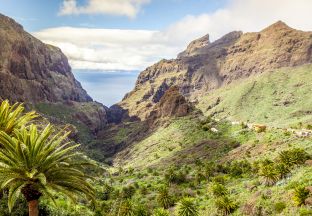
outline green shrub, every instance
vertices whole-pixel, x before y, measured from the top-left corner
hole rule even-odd
[[[308,198],[310,193],[308,189],[305,188],[305,186],[299,186],[295,188],[293,199],[296,202],[294,203],[298,206],[301,206],[305,204],[305,200]]]
[[[215,176],[212,180],[212,182],[213,182],[221,184],[225,184],[226,180],[226,177],[223,175],[217,175],[219,176]]]
[[[280,152],[279,156],[279,160],[286,165],[290,167],[297,165],[304,164],[307,159],[309,159],[309,155],[304,149],[298,148],[293,148],[295,149],[287,150]]]
[[[227,196],[223,196],[216,199],[215,202],[216,207],[220,213],[224,215],[228,215],[232,213],[239,207],[237,203],[235,202]]]
[[[146,186],[141,186],[140,190],[139,191],[141,195],[146,195],[148,192],[148,190]]]
[[[312,130],[312,125],[311,124],[307,124],[305,128],[308,130]]]
[[[274,207],[274,211],[279,214],[280,213],[286,208],[286,204],[283,202],[279,202],[275,203],[273,207]]]
[[[144,205],[140,205],[140,204],[136,206],[135,211],[135,216],[146,216],[150,215],[146,206]]]
[[[240,177],[244,174],[250,173],[252,169],[251,164],[246,160],[242,160],[240,161],[235,161],[231,162],[228,166],[228,170],[229,174],[233,177]]]
[[[280,180],[281,179],[286,178],[286,177],[290,172],[290,167],[287,165],[281,162],[280,162],[276,164],[275,167],[276,171],[278,172]]]
[[[203,170],[205,176],[208,180],[210,177],[213,177],[215,172],[216,172],[216,167],[215,163],[211,162],[210,162],[206,164],[205,163]]]
[[[212,177],[213,177],[216,170],[215,164],[211,162],[205,164],[201,162],[199,163],[202,165],[196,165],[198,166],[195,172],[195,180],[198,184],[199,183],[203,181],[208,180]]]
[[[178,203],[176,207],[176,215],[179,216],[198,216],[198,207],[192,198],[190,198],[186,197],[186,198],[181,199]]]
[[[300,208],[299,213],[300,216],[311,216],[312,214],[312,209],[302,208]]]
[[[181,171],[177,171],[173,169],[175,168],[170,168],[170,169],[166,171],[165,176],[165,181],[169,183],[169,184],[173,183],[176,184],[180,184],[185,182],[186,180],[186,174]]]
[[[101,200],[106,200],[110,199],[111,194],[113,191],[113,187],[109,186],[111,185],[105,184],[104,183],[103,190],[103,191],[100,197]]]
[[[117,215],[120,216],[135,216],[135,207],[131,200],[127,199],[125,199],[120,202]]]
[[[135,193],[136,192],[136,188],[134,186],[130,185],[131,186],[123,187],[121,193],[121,197],[125,199],[129,199],[132,198],[132,197]]]
[[[158,208],[154,210],[153,215],[154,216],[170,216],[170,215],[169,211],[162,208]]]
[[[195,182],[199,184],[203,181],[207,180],[206,179],[206,176],[201,171],[197,170],[195,173]]]
[[[241,129],[247,129],[248,127],[248,125],[246,123],[242,122],[240,123]]]

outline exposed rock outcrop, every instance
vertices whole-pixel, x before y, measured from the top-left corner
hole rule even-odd
[[[123,109],[128,110],[130,116],[137,116],[143,119],[147,118],[152,109],[163,95],[165,91],[161,91],[165,85],[167,89],[171,86],[178,86],[182,94],[190,101],[196,101],[198,97],[222,86],[230,83],[234,80],[241,79],[261,73],[265,71],[283,67],[291,67],[312,62],[312,33],[296,30],[291,28],[284,23],[280,21],[258,32],[248,33],[243,33],[239,31],[232,32],[211,43],[208,35],[192,42],[185,51],[179,54],[177,59],[167,60],[163,60],[148,68],[139,75],[135,88],[118,104]]]
[[[85,124],[90,131],[94,133],[103,128],[107,123],[107,117],[106,108],[101,104],[94,102],[75,78],[72,72],[67,58],[59,48],[45,44],[25,31],[22,26],[10,18],[0,14],[0,99],[8,99],[12,102],[24,102],[27,104],[31,104],[35,107],[43,106],[46,108],[39,110],[42,114],[56,122],[66,123],[64,118],[65,114],[69,118]],[[62,108],[59,108],[59,104],[62,104]],[[57,112],[52,110],[57,108]],[[71,110],[69,113],[65,110]]]
[[[180,117],[188,115],[192,110],[193,109],[191,105],[179,91],[179,87],[174,86],[165,92],[165,93],[162,97],[159,102],[155,107],[148,118],[151,119],[155,119],[167,117]]]
[[[209,36],[209,34],[206,35],[198,39],[191,42],[187,47],[187,49],[179,54],[178,53],[178,58],[181,58],[186,56],[190,56],[198,54],[198,51],[202,49],[203,47],[207,47],[210,43]]]
[[[92,101],[92,99],[81,86],[79,82],[74,77],[72,73],[66,57],[59,48],[50,45],[46,45],[23,30],[23,27],[10,18],[0,14],[0,81],[1,97],[9,99],[11,101],[22,101],[35,103],[38,102],[49,102],[72,101],[83,102]]]

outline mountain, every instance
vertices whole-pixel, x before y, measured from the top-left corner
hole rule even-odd
[[[305,64],[312,62],[312,33],[293,29],[279,21],[259,32],[248,33],[244,33],[237,31],[232,32],[213,42],[209,42],[209,36],[207,35],[190,43],[186,50],[179,54],[177,59],[167,60],[162,60],[140,73],[134,89],[124,97],[124,99],[118,104],[122,109],[127,110],[130,116],[136,116],[144,120],[149,114],[151,107],[155,106],[162,96],[170,86],[178,86],[182,94],[189,100],[195,102],[203,95],[214,90],[227,85],[236,80],[244,79],[267,71],[284,67],[292,67]]]
[[[62,53],[60,49],[51,45],[46,45],[23,30],[23,27],[10,18],[0,14],[0,40],[1,45],[0,52],[0,80],[1,96],[12,101],[43,102],[62,102],[66,101],[89,102],[93,100],[81,86],[79,82],[74,78],[66,56]]]
[[[59,124],[65,124],[69,123],[74,124],[78,131],[85,131],[85,136],[89,136],[89,131],[93,134],[104,127],[107,123],[107,108],[100,104],[93,101],[92,99],[82,87],[80,83],[76,80],[72,72],[67,58],[60,49],[51,45],[45,44],[25,31],[22,26],[10,18],[0,14],[0,90],[0,99],[8,99],[12,102],[25,102],[29,108],[34,108],[53,122]]]
[[[95,166],[87,171],[98,176],[89,182],[95,185],[97,205],[93,206],[81,201],[71,208],[63,196],[56,196],[56,207],[43,197],[40,212],[45,215],[117,215],[128,210],[132,214],[152,215],[162,207],[168,208],[169,215],[186,204],[201,215],[296,215],[312,215],[311,207],[312,157],[311,139],[312,133],[312,101],[310,94],[312,87],[312,66],[311,61],[312,33],[292,29],[282,22],[278,22],[259,32],[253,33],[232,32],[213,42],[209,41],[209,34],[190,43],[185,51],[181,52],[176,59],[161,61],[143,71],[139,76],[134,90],[127,94],[121,102],[109,108],[93,101],[73,75],[67,59],[60,49],[43,43],[24,31],[22,27],[10,18],[0,15],[0,99],[24,102],[28,109],[35,109],[43,116],[38,120],[46,123],[44,117],[57,126],[69,125],[73,133],[71,137],[82,144],[82,150],[100,163],[100,171]],[[0,203],[1,212],[7,211],[6,193]],[[23,207],[22,203],[15,208],[18,212]],[[106,162],[109,167],[99,162]],[[103,167],[107,168],[103,174]]]
[[[196,124],[209,115],[216,119],[224,119],[235,122],[247,122],[253,124],[264,124],[271,127],[286,128],[312,124],[312,102],[308,93],[312,88],[310,79],[312,72],[311,64],[312,60],[312,33],[294,29],[279,21],[259,32],[245,33],[234,31],[213,42],[209,42],[209,35],[204,36],[190,43],[185,51],[181,52],[176,59],[168,60],[162,60],[140,73],[134,89],[124,97],[122,101],[110,108],[109,114],[114,113],[115,126],[99,133],[97,147],[103,152],[109,152],[106,156],[111,157],[115,164],[138,166],[135,161],[141,161],[147,166],[156,163],[151,158],[154,152],[167,147],[169,139],[175,149],[184,140],[191,143],[189,148],[205,143],[208,137],[200,131],[195,130]],[[158,159],[166,161],[171,163],[166,154]],[[204,154],[209,154],[201,149],[191,151],[200,151]],[[176,134],[185,134],[177,138]],[[231,139],[224,142],[231,143]],[[139,149],[142,154],[137,154]]]
[[[264,124],[275,127],[291,127],[297,124],[312,124],[312,100],[309,95],[312,88],[312,64],[282,68],[266,71],[256,76],[252,76],[242,81],[238,80],[213,92],[205,95],[198,100],[197,108],[203,111],[205,115],[221,119],[227,118],[232,121],[240,121]]]
[[[161,61],[143,71],[139,76],[134,90],[127,94],[122,101],[113,107],[116,117],[122,123],[114,125],[114,130],[105,134],[110,134],[110,146],[115,150],[110,161],[113,165],[114,175],[110,180],[113,188],[126,190],[138,186],[132,200],[144,203],[148,209],[156,209],[163,205],[163,199],[173,199],[176,205],[168,208],[168,215],[173,215],[183,202],[176,203],[184,197],[194,201],[192,207],[198,210],[198,215],[312,215],[311,206],[312,196],[311,192],[312,152],[311,144],[312,130],[312,101],[310,94],[312,87],[312,32],[305,32],[293,29],[282,22],[278,22],[257,33],[232,32],[211,43],[208,35],[190,43],[185,51],[181,52],[176,59]],[[290,158],[298,161],[296,166],[285,165]],[[128,121],[132,118],[141,121]],[[302,202],[298,204],[299,198]]]

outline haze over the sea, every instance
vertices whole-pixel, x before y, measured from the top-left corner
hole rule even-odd
[[[72,70],[76,78],[81,84],[83,87],[94,100],[103,104],[109,107],[110,106],[122,100],[125,94],[130,91],[134,88],[135,82],[139,72],[137,71],[120,71],[106,72],[94,70],[90,71],[84,70]]]

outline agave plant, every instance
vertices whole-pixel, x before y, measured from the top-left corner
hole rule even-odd
[[[75,201],[77,196],[84,196],[94,202],[94,190],[88,181],[89,177],[82,172],[82,167],[86,165],[85,162],[75,160],[80,153],[74,152],[78,145],[73,145],[66,140],[69,133],[57,132],[51,124],[47,126],[41,131],[38,130],[36,125],[32,124],[28,127],[24,127],[18,130],[14,129],[11,136],[4,131],[0,131],[0,142],[3,146],[0,149],[0,181],[1,189],[6,189],[9,191],[8,196],[8,201],[9,211],[13,208],[15,201],[22,194],[28,203],[29,211],[29,216],[36,216],[40,213],[38,211],[39,197],[44,196],[54,200],[53,192],[58,192],[63,194]]]
[[[158,208],[154,210],[153,216],[170,216],[170,215],[169,211],[162,208]]]
[[[158,190],[157,201],[161,207],[165,208],[166,209],[167,209],[173,205],[174,203],[171,196],[169,195],[169,191],[167,187],[162,187]]]
[[[198,208],[196,204],[192,198],[189,198],[188,197],[181,199],[178,203],[176,209],[176,215],[179,216],[198,216]]]
[[[5,100],[1,103],[0,108],[0,131],[3,131],[7,133],[7,134],[11,134],[14,130],[22,127],[29,123],[32,120],[38,116],[34,111],[24,114],[24,109],[23,105],[19,103],[15,103],[14,105],[10,105],[8,100]]]

